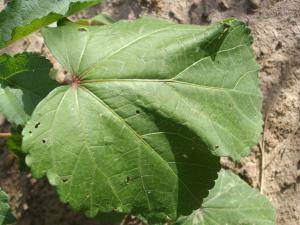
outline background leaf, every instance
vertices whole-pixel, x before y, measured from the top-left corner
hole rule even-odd
[[[26,160],[36,178],[46,175],[52,184],[56,185],[62,200],[71,204],[74,208],[81,209],[93,217],[99,212],[129,212],[164,221],[175,219],[180,215],[187,215],[199,207],[211,187],[219,169],[219,158],[212,155],[229,155],[236,159],[248,152],[249,148],[257,142],[261,129],[261,94],[258,86],[257,75],[258,68],[250,44],[249,30],[242,22],[230,20],[211,26],[178,25],[165,21],[147,18],[131,22],[123,21],[104,26],[87,26],[69,25],[57,28],[48,28],[43,31],[46,44],[58,60],[73,76],[72,84],[56,88],[38,106],[23,132],[24,137],[23,148],[28,154]]]
[[[62,18],[73,14],[79,11],[84,8],[89,7],[98,3],[102,0],[26,0],[28,1],[20,0],[11,0],[8,4],[4,10],[0,12],[0,48],[3,48],[15,41],[37,30]]]
[[[0,189],[0,225],[5,225],[13,223],[15,219],[14,218],[11,212],[10,208],[8,204],[8,198],[7,194]]]
[[[213,189],[209,193],[208,197],[204,199],[201,209],[195,211],[189,216],[180,218],[176,224],[177,225],[215,225],[219,224],[242,225],[275,225],[275,210],[267,198],[251,187],[236,175],[229,171],[221,170],[215,185]]]
[[[24,125],[29,118],[35,107],[51,90],[57,87],[57,82],[49,78],[49,72],[52,66],[48,60],[36,54],[30,53],[22,53],[12,57],[8,55],[0,55],[0,112],[7,118],[9,122],[19,125]]]

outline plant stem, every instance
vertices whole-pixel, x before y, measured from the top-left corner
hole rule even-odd
[[[260,161],[259,181],[259,189],[262,194],[264,193],[264,175],[265,163],[265,159],[264,155],[265,153],[264,149],[265,139],[265,134],[267,127],[268,116],[268,112],[267,110],[264,123],[263,132],[262,138],[258,146],[259,146],[260,154],[261,154]]]
[[[12,134],[10,133],[0,133],[0,139],[3,138],[8,138],[12,136]]]

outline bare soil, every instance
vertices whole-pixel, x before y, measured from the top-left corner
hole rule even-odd
[[[264,96],[263,111],[265,122],[264,132],[259,145],[253,147],[251,154],[239,163],[233,162],[226,158],[222,159],[223,166],[232,169],[251,185],[266,195],[277,209],[277,225],[300,225],[300,219],[300,0],[135,0],[106,0],[103,4],[80,13],[75,17],[88,17],[103,12],[117,19],[133,19],[145,15],[151,15],[163,18],[167,18],[179,23],[209,24],[227,17],[234,17],[247,22],[251,28],[254,39],[254,47],[257,59],[261,67],[260,74],[261,87]],[[24,171],[20,172],[18,162],[4,149],[2,141],[0,148],[0,185],[10,196],[10,203],[17,218],[16,225],[91,225],[110,224],[94,219],[88,219],[83,215],[73,211],[60,202],[54,188],[50,186],[46,180],[36,180],[32,178],[29,172]],[[20,52],[24,50],[38,52],[48,55],[39,33],[36,33],[10,47],[5,51],[12,53]],[[138,220],[130,219],[125,224],[138,224]],[[7,123],[3,122],[2,130],[7,130]],[[3,1],[0,0],[0,8]]]

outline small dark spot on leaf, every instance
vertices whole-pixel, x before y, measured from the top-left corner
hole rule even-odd
[[[139,114],[140,114],[140,110],[136,110],[136,113]]]
[[[42,143],[46,144],[44,143],[46,143],[46,139],[42,139]]]
[[[30,129],[29,134],[32,134],[32,131]]]
[[[131,181],[131,177],[127,176],[126,179],[126,183],[129,183]]]
[[[39,122],[38,121],[35,125],[35,128],[38,128],[39,127],[41,123]]]
[[[62,178],[62,180],[64,183],[68,181],[68,178]]]
[[[213,146],[217,149],[219,148],[219,145],[217,145]]]
[[[85,32],[89,31],[85,28],[81,27],[82,28],[78,28],[78,31],[81,32]]]

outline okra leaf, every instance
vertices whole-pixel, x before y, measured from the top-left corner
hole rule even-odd
[[[0,189],[0,225],[5,225],[13,223],[15,219],[11,212],[11,210],[8,203],[8,198],[7,194]]]
[[[234,20],[227,20],[211,26],[179,25],[158,19],[145,18],[134,21],[121,21],[107,26],[91,26],[69,25],[56,28],[49,28],[42,30],[46,44],[57,59],[71,75],[70,84],[55,89],[39,104],[23,132],[23,148],[28,154],[26,161],[36,178],[46,175],[52,184],[56,185],[62,200],[92,216],[100,212],[108,212],[113,211],[140,214],[146,218],[156,217],[161,220],[173,220],[182,215],[187,215],[199,207],[211,187],[219,169],[219,158],[215,156],[227,155],[237,159],[248,153],[249,147],[256,143],[261,131],[262,122],[260,110],[261,104],[261,95],[258,84],[257,73],[258,68],[250,44],[249,30],[244,23]]]
[[[241,225],[239,224],[248,225],[275,225],[275,210],[267,198],[251,187],[236,175],[229,171],[221,170],[215,185],[213,189],[209,193],[208,197],[205,198],[201,208],[195,211],[189,216],[179,218],[176,225],[213,225],[220,224]]]
[[[84,8],[89,7],[98,3],[102,0],[26,0],[28,1],[20,0],[11,0],[8,4],[4,10],[0,12],[0,48],[3,48],[17,40],[37,30],[62,18],[73,14],[79,11]]]
[[[19,125],[25,125],[25,124],[31,115],[36,105],[53,89],[58,86],[56,82],[49,77],[49,72],[52,67],[51,63],[46,59],[34,53],[23,53],[14,56],[4,55],[0,55],[0,113],[4,115],[8,120],[10,122]]]

